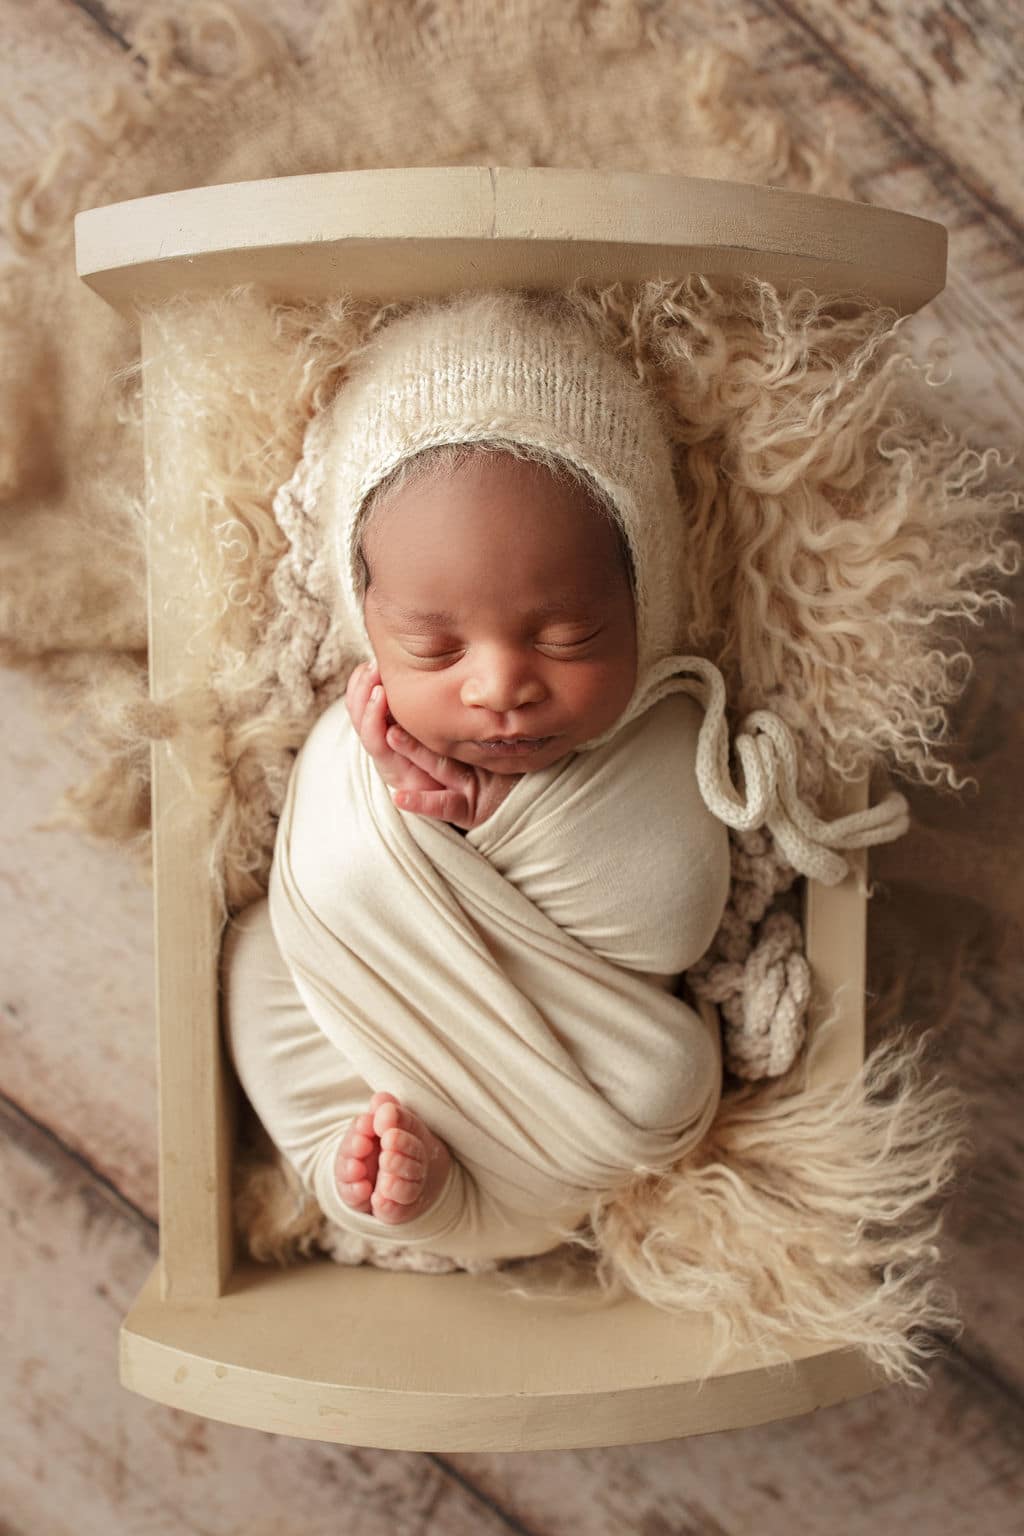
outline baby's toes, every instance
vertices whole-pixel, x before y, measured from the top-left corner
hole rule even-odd
[[[373,1136],[362,1133],[352,1127],[341,1143],[341,1152],[345,1157],[366,1158],[375,1149],[376,1142]]]
[[[421,1137],[412,1131],[395,1127],[385,1130],[380,1139],[383,1152],[399,1154],[422,1162],[426,1162],[426,1151]]]
[[[372,1116],[373,1132],[380,1139],[382,1147],[396,1145],[399,1150],[426,1158],[426,1148],[433,1135],[419,1116],[388,1094],[386,1100],[378,1105],[371,1101],[370,1111]],[[395,1137],[404,1138],[396,1142]]]
[[[385,1132],[403,1126],[403,1121],[408,1124],[408,1114],[394,1096],[378,1094],[371,1100],[370,1113],[374,1134],[382,1139]]]
[[[379,1144],[372,1131],[372,1114],[362,1114],[352,1122],[340,1143],[335,1163],[335,1181],[342,1199],[350,1208],[365,1212],[370,1210],[370,1199],[376,1183],[379,1158]]]
[[[338,1159],[337,1167],[342,1182],[351,1185],[368,1179],[369,1171],[366,1159],[349,1156],[343,1156]]]
[[[376,1190],[381,1200],[392,1201],[398,1206],[414,1206],[424,1191],[425,1170],[421,1163],[412,1163],[408,1160],[411,1167],[418,1167],[420,1174],[408,1178],[398,1172],[379,1172]]]
[[[379,1188],[371,1195],[369,1211],[372,1215],[386,1224],[398,1226],[408,1219],[410,1207],[406,1204],[395,1201],[382,1195]]]
[[[381,1173],[385,1173],[394,1178],[410,1181],[422,1181],[426,1173],[425,1163],[422,1158],[409,1156],[393,1149],[387,1149],[381,1153],[379,1164]]]
[[[339,1157],[335,1171],[336,1183],[341,1197],[345,1204],[356,1211],[369,1211],[374,1185],[367,1176],[366,1166],[361,1160],[348,1158],[344,1159]]]

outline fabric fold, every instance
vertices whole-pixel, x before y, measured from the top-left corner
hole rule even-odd
[[[717,927],[729,889],[727,830],[700,804],[693,766],[699,711],[677,694],[628,723],[611,741],[520,779],[494,817],[464,838],[443,822],[397,810],[340,700],[321,716],[296,760],[279,828],[269,894],[270,918],[282,955],[316,1024],[374,1089],[393,1092],[447,1143],[465,1173],[475,1252],[480,1255],[480,1224],[493,1224],[498,1257],[512,1257],[519,1227],[536,1252],[538,1223],[555,1230],[582,1217],[596,1192],[617,1188],[639,1169],[666,1168],[701,1139],[713,1119],[721,1090],[721,1051],[715,1010],[696,1010],[671,990],[679,971],[700,957]],[[436,1233],[425,1213],[422,1245],[459,1257],[459,1221]],[[351,1228],[408,1243],[409,1231],[356,1215]]]

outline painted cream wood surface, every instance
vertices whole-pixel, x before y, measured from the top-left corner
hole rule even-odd
[[[702,1318],[672,1318],[630,1297],[604,1310],[584,1291],[564,1308],[502,1295],[493,1276],[392,1274],[360,1265],[343,1274],[327,1262],[283,1272],[269,1265],[241,1265],[217,1304],[163,1305],[155,1269],[122,1331],[121,1380],[145,1397],[230,1423],[348,1445],[436,1451],[528,1451],[648,1442],[756,1424],[811,1411],[872,1391],[881,1381],[856,1350],[822,1351],[816,1345],[794,1344],[793,1367],[767,1371],[739,1353],[699,1390],[691,1378],[708,1345],[708,1330]]]
[[[596,281],[636,281],[700,271],[724,285],[754,269],[786,292],[804,284],[821,291],[864,292],[908,314],[925,305],[945,284],[947,236],[944,226],[893,210],[787,190],[699,178],[619,172],[483,165],[436,168],[373,169],[253,181],[173,192],[80,212],[75,219],[77,271],[96,292],[128,316],[134,305],[251,281],[286,300],[320,299],[344,290],[358,297],[405,298],[478,286],[564,287],[582,272]]]
[[[422,1455],[349,1449],[240,1430],[150,1403],[118,1387],[114,1355],[118,1323],[155,1261],[156,1153],[151,894],[121,857],[66,832],[35,830],[78,770],[72,745],[51,735],[26,678],[0,671],[8,750],[0,756],[0,874],[3,1203],[3,1448],[0,1495],[3,1523],[12,1533],[168,1532],[382,1533],[401,1531],[579,1533],[785,1532],[814,1525],[813,1509],[849,1536],[876,1536],[880,1516],[891,1531],[1007,1536],[1018,1528],[1024,1434],[1019,1129],[1022,883],[1019,784],[1024,657],[1018,636],[1004,624],[970,637],[977,673],[952,722],[960,769],[981,779],[981,795],[955,800],[911,789],[914,830],[894,848],[871,850],[871,872],[884,883],[868,907],[868,986],[871,1011],[893,994],[910,1022],[939,1024],[941,1056],[972,1098],[977,1160],[949,1222],[954,1278],[968,1324],[962,1340],[934,1367],[928,1397],[887,1389],[809,1417],[693,1439],[567,1453]],[[998,48],[1013,12],[991,5],[769,4],[706,9],[746,17],[753,47],[791,109],[812,126],[833,123],[863,197],[919,212],[950,227],[950,285],[911,328],[923,338],[945,330],[956,359],[949,404],[984,442],[1019,442],[1024,392],[1019,337],[1023,306],[1020,181],[1002,122],[1019,109],[1020,50]],[[122,58],[118,39],[150,3],[79,7],[56,0],[0,0],[5,92],[0,105],[6,179],[43,143],[54,116],[83,102]],[[253,0],[301,46],[317,3]]]
[[[159,1147],[162,1298],[171,1302],[218,1295],[229,1275],[233,1261],[230,1198],[230,1159],[234,1136],[235,1095],[227,1079],[218,1023],[219,916],[207,877],[213,826],[198,808],[191,785],[208,780],[216,758],[209,736],[194,730],[181,742],[152,743],[152,804],[156,1005],[159,1070]],[[212,618],[212,601],[193,579],[188,548],[211,534],[196,522],[199,503],[190,498],[191,482],[181,470],[183,456],[173,402],[178,381],[163,354],[149,344],[147,325],[140,340],[146,371],[144,398],[144,445],[151,528],[147,553],[150,693],[157,702],[206,684],[206,655],[193,639]]]

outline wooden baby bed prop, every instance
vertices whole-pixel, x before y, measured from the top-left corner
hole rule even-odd
[[[205,773],[211,748],[195,738],[153,745],[153,810],[159,1094],[160,1259],[120,1329],[120,1375],[126,1388],[173,1407],[262,1430],[360,1446],[434,1451],[551,1449],[644,1442],[772,1421],[872,1391],[883,1379],[859,1352],[792,1340],[792,1369],[766,1368],[738,1350],[697,1391],[711,1332],[706,1318],[670,1315],[633,1296],[604,1309],[586,1296],[556,1306],[500,1295],[489,1274],[424,1275],[312,1262],[283,1269],[235,1260],[230,1178],[240,1090],[223,1051],[218,1018],[219,924],[207,870],[212,835],[187,788],[188,775]],[[149,197],[80,213],[75,221],[78,275],[121,313],[174,295],[258,282],[276,299],[319,299],[337,291],[382,300],[486,286],[560,288],[579,275],[612,282],[704,272],[722,284],[753,270],[786,291],[796,285],[863,294],[909,314],[938,293],[945,282],[946,236],[940,225],[901,213],[809,194],[678,176],[576,170],[460,167],[356,171],[249,182]],[[840,1017],[826,1047],[811,1056],[809,1088],[849,1081],[864,1059],[865,902],[852,873],[836,888],[804,881],[803,922],[813,985],[809,1038],[827,1014]],[[158,699],[204,682],[205,656],[182,635],[181,608],[197,623],[196,598],[170,540],[149,540],[150,693]],[[142,317],[148,494],[191,539],[205,537],[198,510],[177,498],[172,445],[160,429],[176,380]],[[866,779],[835,798],[825,815],[860,809],[867,804]],[[866,871],[866,850],[848,855],[852,871]]]

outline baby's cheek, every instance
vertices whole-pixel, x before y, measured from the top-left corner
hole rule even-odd
[[[396,724],[418,740],[422,740],[421,731],[430,719],[429,703],[409,679],[392,679],[390,687],[385,679],[384,683],[387,708],[387,725]]]

